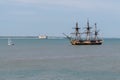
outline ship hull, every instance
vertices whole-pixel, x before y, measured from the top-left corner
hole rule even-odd
[[[102,44],[102,40],[96,41],[85,41],[87,40],[83,41],[72,40],[71,43],[73,45],[101,45]]]

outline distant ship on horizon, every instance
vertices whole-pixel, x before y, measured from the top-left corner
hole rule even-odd
[[[38,38],[41,39],[47,39],[49,37],[45,35],[39,35]]]
[[[95,27],[94,31],[91,31],[92,27],[89,26],[89,19],[87,22],[87,27],[85,27],[85,31],[83,32],[79,32],[80,27],[79,29],[78,24],[78,22],[76,22],[76,27],[74,28],[75,30],[75,32],[70,34],[74,35],[70,37],[65,34],[64,35],[69,39],[71,44],[74,45],[101,45],[103,42],[103,40],[97,36],[100,35],[98,33],[99,31],[97,29],[97,25],[95,22]],[[84,37],[81,35],[86,35]]]

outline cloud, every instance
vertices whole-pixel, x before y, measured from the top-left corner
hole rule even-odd
[[[57,6],[58,5],[72,7],[82,7],[80,8],[88,7],[86,8],[91,7],[92,7],[93,3],[92,2],[94,1],[80,0],[11,0],[13,1],[21,3],[34,4],[43,4],[52,5],[56,5]]]
[[[113,10],[117,8],[119,4],[118,3],[118,2],[113,1],[115,0],[111,1],[113,0],[109,1],[97,0],[11,0],[11,1],[19,3],[31,4],[35,4],[41,6],[49,6],[47,7],[52,6],[61,6],[69,8],[73,8],[82,9],[88,10],[91,9],[89,10],[103,9],[107,10],[108,8],[109,10],[112,9]]]
[[[5,3],[11,5],[9,4],[14,5],[16,5],[13,7],[22,8],[22,10],[15,10],[17,11],[16,14],[20,14],[20,13],[23,14],[24,14],[24,11],[23,10],[27,10],[25,12],[25,14],[30,13],[30,14],[34,14],[35,12],[34,13],[31,11],[35,11],[34,9],[40,10],[41,9],[45,9],[49,10],[52,9],[56,10],[59,9],[64,10],[62,9],[67,10],[74,11],[72,10],[79,11],[85,11],[89,12],[90,10],[90,12],[94,11],[99,12],[113,13],[114,12],[115,14],[119,14],[120,12],[117,11],[120,11],[120,10],[119,6],[120,7],[118,2],[110,0],[111,1],[104,0],[106,1],[100,0],[6,0],[2,1],[4,0],[0,1],[0,3],[4,3],[5,5]],[[23,11],[22,12],[22,13],[21,12],[19,11]],[[27,11],[29,12],[26,12]]]

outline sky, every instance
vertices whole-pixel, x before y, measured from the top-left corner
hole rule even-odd
[[[75,31],[71,28],[75,27],[76,22],[78,22],[79,26],[80,27],[82,32],[86,26],[87,20],[89,19],[90,26],[93,27],[94,27],[94,23],[97,23],[97,27],[100,31],[101,36],[105,37],[109,37],[111,38],[115,37],[116,38],[120,38],[120,0],[0,0],[0,36],[35,36],[39,35],[58,36],[65,36],[61,33],[65,33],[68,34]]]

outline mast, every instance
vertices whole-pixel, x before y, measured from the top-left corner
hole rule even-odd
[[[98,36],[97,24],[95,22],[95,29],[94,36],[94,40],[97,40],[98,39],[97,34]]]
[[[87,25],[85,35],[86,33],[86,40],[90,40],[90,36],[91,30],[90,32],[91,27],[89,25],[89,20],[87,20]]]
[[[75,38],[78,40],[82,39],[81,38],[79,30],[80,28],[78,26],[78,22],[76,22],[76,27],[74,28],[75,30],[75,32],[71,34],[75,34]]]
[[[81,28],[78,28],[78,22],[76,22],[75,32],[76,36],[79,36],[79,29]]]

